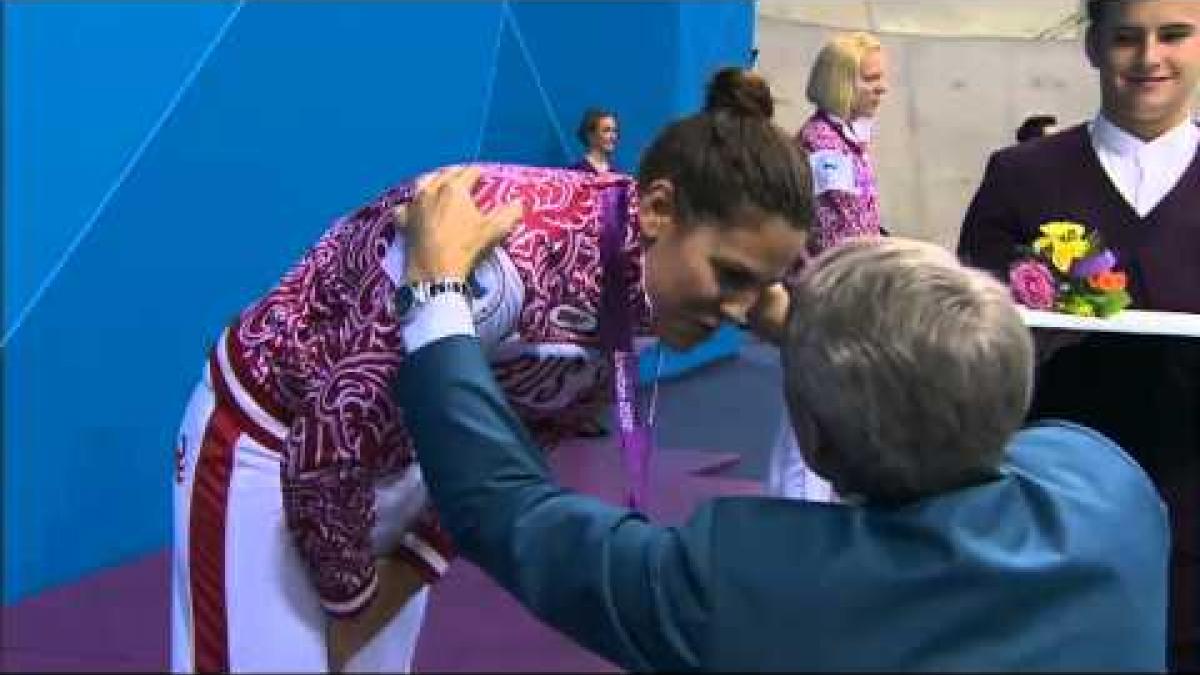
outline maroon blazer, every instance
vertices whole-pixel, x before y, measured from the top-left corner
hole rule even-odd
[[[1191,339],[1094,333],[1078,345],[1061,350],[1039,367],[1030,418],[1066,418],[1100,430],[1122,444],[1150,474],[1169,506],[1173,531],[1171,623],[1171,660],[1174,668],[1200,668],[1200,339]],[[990,270],[1005,279],[1018,245],[1031,243],[1038,235],[1039,225],[1052,220],[1071,220],[1099,230],[1129,276],[1134,308],[1200,313],[1200,156],[1194,159],[1174,189],[1145,217],[1139,217],[1109,180],[1092,145],[1087,129],[1083,126],[1004,149],[992,154],[983,179],[966,215],[957,249],[964,262]]]
[[[1086,127],[1081,125],[1064,132],[1019,144],[992,154],[982,182],[967,212],[958,244],[959,255],[967,262],[1005,276],[1020,244],[1030,244],[1038,235],[1039,225],[1052,220],[1072,220],[1099,230],[1117,255],[1119,264],[1129,275],[1134,308],[1200,313],[1200,155],[1193,161],[1173,190],[1144,218],[1137,215],[1108,178],[1091,143]]]

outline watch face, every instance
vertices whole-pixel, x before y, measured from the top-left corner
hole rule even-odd
[[[406,284],[397,289],[395,300],[397,312],[400,319],[404,319],[410,312],[416,304],[416,292],[412,285]]]

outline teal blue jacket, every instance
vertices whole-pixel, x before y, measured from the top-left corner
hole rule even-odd
[[[762,497],[720,497],[700,506],[684,526],[663,528],[641,515],[556,486],[542,455],[507,404],[474,337],[443,338],[410,354],[396,388],[433,501],[459,552],[485,571],[541,619],[597,654],[633,671],[976,670],[1164,670],[1168,533],[1163,505],[1143,472],[1113,442],[1085,428],[1064,423],[1042,424],[1016,434],[1000,479],[896,508],[821,504]]]

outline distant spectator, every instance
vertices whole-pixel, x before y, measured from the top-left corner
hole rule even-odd
[[[585,150],[581,159],[568,168],[596,173],[620,172],[613,160],[616,146],[619,136],[618,122],[615,113],[601,108],[589,108],[584,113],[576,133]]]
[[[808,248],[810,253],[817,254],[854,238],[885,236],[880,213],[877,182],[870,153],[878,110],[888,89],[886,53],[877,37],[865,32],[835,33],[821,49],[810,71],[805,95],[817,109],[796,134],[795,141],[807,154],[813,175],[817,220]],[[819,501],[834,501],[838,498],[829,482],[808,467],[791,425],[785,418],[779,425],[769,465],[768,486],[773,494]]]
[[[876,115],[888,88],[886,55],[878,39],[868,32],[835,33],[820,51],[811,69],[806,92],[808,100],[816,106],[816,111],[797,133],[796,142],[808,155],[814,178],[818,220],[810,244],[811,252],[816,254],[849,238],[882,235],[877,183],[869,151],[873,137]]]
[[[619,129],[615,113],[601,108],[589,108],[584,113],[576,133],[578,139],[585,149],[584,156],[568,168],[594,173],[619,172],[613,160],[616,144],[619,137]],[[579,436],[587,438],[606,437],[609,432],[605,419],[606,413],[602,411],[593,418],[581,424],[578,430]]]

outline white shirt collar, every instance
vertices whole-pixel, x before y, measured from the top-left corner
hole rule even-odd
[[[1105,172],[1124,199],[1140,216],[1145,217],[1176,185],[1193,161],[1200,146],[1200,128],[1190,119],[1150,141],[1144,141],[1118,127],[1099,113],[1089,125],[1089,135],[1097,156]]]
[[[1101,113],[1096,115],[1090,127],[1093,142],[1106,151],[1125,158],[1132,158],[1137,155],[1144,161],[1173,163],[1182,162],[1190,163],[1200,143],[1200,129],[1191,117],[1158,137],[1149,141],[1144,141],[1114,124]]]

